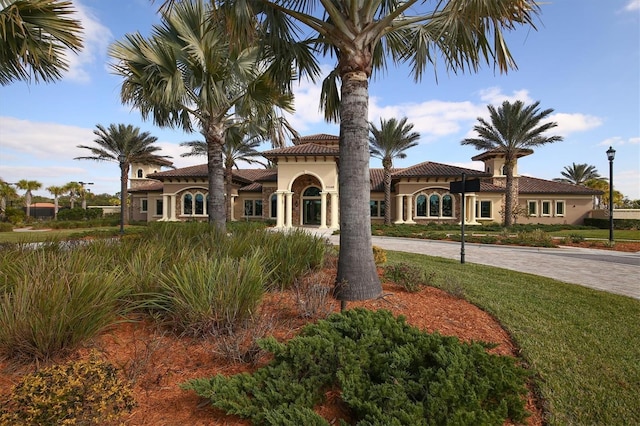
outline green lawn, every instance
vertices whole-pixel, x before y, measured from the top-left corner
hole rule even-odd
[[[0,243],[20,243],[41,242],[62,239],[74,238],[91,233],[112,232],[115,236],[119,231],[119,226],[105,226],[103,227],[80,228],[66,229],[39,230],[0,232]],[[133,227],[127,226],[126,232],[129,233],[137,229],[142,229],[142,227]]]
[[[609,230],[605,229],[590,229],[586,230],[566,230],[551,232],[549,234],[555,237],[563,237],[577,235],[584,237],[586,239],[597,239],[608,240],[609,236]],[[640,240],[640,230],[614,230],[614,240]]]
[[[534,373],[535,384],[548,412],[548,422],[552,425],[623,425],[638,424],[640,417],[640,314],[640,300],[597,291],[537,276],[474,264],[461,264],[453,260],[396,252],[387,252],[390,263],[407,262],[417,265],[434,274],[433,285],[463,292],[466,299],[490,313],[499,320],[521,349],[521,354]]]

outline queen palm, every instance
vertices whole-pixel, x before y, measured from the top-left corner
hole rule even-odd
[[[18,193],[12,185],[0,179],[0,216],[4,217],[6,211],[7,201],[18,197]]]
[[[45,189],[49,192],[54,196],[54,220],[57,219],[57,216],[59,208],[59,197],[65,193],[66,193],[66,188],[63,186],[50,186]]]
[[[30,180],[22,179],[17,182],[16,185],[17,188],[25,191],[24,200],[25,201],[26,213],[27,218],[30,217],[30,210],[32,198],[32,191],[38,190],[42,187],[42,183],[34,180]]]
[[[394,118],[387,120],[380,119],[380,128],[378,128],[372,123],[370,123],[370,133],[369,140],[371,155],[381,159],[384,171],[384,189],[385,211],[384,219],[386,225],[391,225],[391,173],[393,166],[393,160],[406,158],[405,150],[417,146],[420,134],[416,132],[412,132],[413,124],[407,124],[407,118],[404,117],[399,121]]]
[[[265,119],[270,121],[279,109],[290,111],[292,96],[286,85],[276,81],[272,67],[276,67],[288,86],[293,75],[293,69],[276,62],[272,54],[268,56],[253,44],[240,41],[231,41],[222,15],[213,7],[204,6],[201,0],[183,2],[162,15],[162,26],[155,26],[151,37],[146,39],[137,34],[128,36],[111,47],[110,54],[117,62],[113,67],[116,74],[124,77],[121,93],[121,99],[139,109],[145,119],[150,116],[160,126],[178,127],[191,133],[196,126],[204,136],[207,148],[209,223],[221,230],[225,229],[223,146],[228,129],[250,120],[261,121]]]
[[[82,185],[78,182],[68,182],[68,183],[64,185],[64,193],[68,193],[69,195],[69,199],[70,207],[72,210],[75,206],[75,203],[76,199],[79,195],[82,188]]]
[[[108,128],[98,124],[93,132],[97,136],[94,140],[94,146],[80,145],[76,147],[88,150],[92,155],[75,157],[76,160],[86,160],[115,162],[119,164],[121,188],[120,193],[121,209],[125,209],[126,205],[129,169],[132,163],[173,167],[169,156],[159,155],[160,147],[153,145],[158,141],[156,137],[152,136],[147,132],[140,132],[139,128],[131,125],[117,124],[110,124]],[[122,225],[128,223],[128,218],[124,214]]]
[[[17,80],[50,82],[61,78],[62,72],[68,70],[68,61],[65,56],[65,51],[78,52],[82,47],[81,33],[82,27],[79,21],[69,17],[74,11],[71,1],[49,0],[30,1],[26,0],[0,0],[0,85],[7,85]]]
[[[473,146],[477,149],[488,151],[495,150],[504,155],[505,192],[504,227],[510,227],[513,223],[513,212],[516,207],[518,192],[518,185],[513,173],[519,154],[524,150],[528,150],[534,147],[563,140],[562,136],[545,136],[544,133],[558,125],[554,122],[543,122],[553,111],[553,109],[539,110],[539,101],[527,106],[521,101],[510,102],[505,101],[497,108],[489,104],[489,122],[482,117],[478,117],[479,124],[473,127],[478,137],[464,139],[460,144]]]
[[[578,185],[585,185],[587,181],[594,179],[599,180],[603,179],[597,171],[594,165],[572,163],[572,166],[565,166],[561,174],[564,178],[554,178],[553,181]]]
[[[242,7],[236,7],[236,1],[214,2],[221,8],[229,8],[234,19],[226,27],[232,40],[240,40],[248,34],[246,22],[258,15],[271,30],[265,36],[271,40],[296,31],[301,22],[313,31],[312,36],[322,54],[335,55],[336,67],[324,81],[320,102],[328,120],[340,120],[340,143],[339,204],[341,228],[336,295],[341,301],[375,298],[382,292],[371,249],[370,213],[369,204],[368,84],[374,70],[385,70],[389,61],[408,64],[415,79],[420,80],[427,67],[436,64],[436,57],[451,71],[476,71],[483,62],[494,63],[501,72],[516,67],[506,43],[503,31],[514,30],[517,24],[531,25],[540,7],[532,0],[482,0],[471,2],[467,0],[453,0],[426,2],[415,0],[400,1],[390,0],[323,0],[319,2],[282,0],[257,0],[242,2]],[[168,0],[162,4],[169,8],[180,0]]]

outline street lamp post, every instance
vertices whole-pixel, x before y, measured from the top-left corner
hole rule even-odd
[[[609,226],[609,244],[613,246],[614,240],[614,235],[613,214],[614,210],[613,205],[613,163],[615,156],[616,151],[610,146],[606,152],[609,163]]]
[[[120,168],[121,178],[120,176],[121,184],[121,192],[120,196],[121,200],[120,221],[120,235],[124,235],[124,212],[126,201],[126,188],[124,188],[124,179],[122,175],[123,174],[124,164],[126,160],[126,155],[120,154],[118,158]]]

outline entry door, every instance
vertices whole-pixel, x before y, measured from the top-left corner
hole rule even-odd
[[[303,202],[303,225],[320,225],[321,211],[321,200],[311,199],[304,199]]]

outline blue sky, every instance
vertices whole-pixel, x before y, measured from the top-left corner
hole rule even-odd
[[[543,3],[537,31],[522,27],[510,33],[507,40],[519,68],[503,76],[486,66],[478,74],[450,75],[439,68],[437,84],[433,72],[427,70],[422,81],[415,84],[405,67],[391,68],[370,83],[370,120],[379,124],[379,119],[406,116],[421,135],[420,145],[407,151],[408,159],[395,161],[395,167],[403,167],[425,161],[438,162],[482,169],[470,159],[479,152],[472,147],[459,145],[461,140],[470,136],[478,116],[487,116],[487,104],[499,105],[504,100],[540,101],[541,109],[553,108],[552,120],[559,124],[554,133],[564,136],[564,141],[537,148],[534,154],[519,160],[519,173],[551,180],[573,162],[594,165],[603,177],[609,177],[609,166],[605,151],[612,145],[617,152],[614,167],[614,187],[632,200],[640,198],[640,0],[557,0]],[[164,155],[171,155],[177,167],[205,163],[205,159],[181,158],[180,142],[198,139],[200,135],[158,127],[142,120],[138,112],[122,105],[119,98],[121,79],[109,72],[107,47],[125,34],[138,31],[147,37],[153,24],[160,21],[155,11],[160,3],[147,0],[72,0],[85,27],[85,47],[80,55],[71,57],[71,69],[60,82],[53,84],[30,84],[18,82],[0,88],[0,177],[9,183],[24,179],[40,181],[44,187],[35,194],[51,196],[44,188],[73,181],[94,182],[89,188],[95,193],[115,193],[119,191],[118,164],[72,160],[87,153],[75,147],[79,144],[92,144],[96,124],[131,124],[157,137]],[[296,113],[289,119],[303,136],[316,133],[339,134],[337,125],[324,123],[318,109],[320,86],[301,81],[296,90]],[[334,65],[330,58],[322,59],[326,71]],[[380,160],[372,158],[371,167],[381,167]]]

